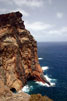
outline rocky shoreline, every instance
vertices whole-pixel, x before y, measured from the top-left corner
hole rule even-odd
[[[37,43],[34,38],[30,33],[25,27],[24,22],[22,19],[22,14],[19,12],[11,12],[13,13],[4,14],[0,15],[0,101],[29,101],[30,97],[31,96],[23,92],[19,92],[22,88],[29,80],[40,81],[44,83],[47,82],[45,83],[51,84],[44,78],[42,69],[41,68],[38,60],[37,49]],[[15,92],[16,92],[16,94],[12,93]]]

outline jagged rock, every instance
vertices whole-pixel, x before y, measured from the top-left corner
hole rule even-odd
[[[5,85],[4,84],[3,79],[0,75],[0,101],[29,101],[30,99],[30,95],[27,94],[23,92],[16,93],[16,94],[11,92],[9,88],[10,87],[8,87]]]
[[[44,82],[45,81],[42,77],[43,72],[38,61],[37,50],[37,43],[33,37],[28,30],[25,29],[24,21],[22,19],[22,14],[19,12],[12,12],[14,13],[4,14],[0,15],[0,75],[2,76],[4,84],[8,86],[11,89],[15,88],[17,92],[18,91],[26,84],[28,80],[35,80]]]

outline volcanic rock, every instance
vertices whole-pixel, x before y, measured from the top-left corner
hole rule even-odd
[[[34,38],[30,33],[25,27],[24,22],[22,19],[22,14],[19,12],[11,12],[13,13],[4,14],[0,15],[0,76],[2,76],[3,81],[4,85],[8,86],[11,89],[9,90],[14,90],[18,91],[21,90],[22,87],[26,84],[28,80],[33,80],[45,82],[46,81],[42,78],[43,72],[41,68],[38,60],[37,49],[37,43]]]

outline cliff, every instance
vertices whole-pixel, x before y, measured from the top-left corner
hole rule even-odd
[[[49,85],[50,83],[44,78],[42,69],[41,68],[38,60],[37,51],[37,43],[33,37],[28,30],[26,30],[24,23],[24,21],[22,19],[22,14],[19,12],[11,12],[13,13],[4,14],[0,15],[0,85],[2,81],[3,84],[5,88],[6,85],[11,91],[16,91],[16,92],[20,90],[21,90],[22,87],[26,84],[28,80],[41,81],[44,83],[47,82]],[[2,86],[1,88],[3,88]]]
[[[4,82],[10,89],[14,88],[18,91],[25,85],[28,80],[35,80],[44,82],[43,73],[43,72],[38,61],[37,50],[37,43],[33,37],[30,33],[30,32],[25,29],[24,21],[22,21],[22,14],[19,12],[15,12],[13,13],[12,13],[0,15],[0,72],[1,70],[0,75],[3,76]]]

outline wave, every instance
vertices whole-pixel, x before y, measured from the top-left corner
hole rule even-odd
[[[34,86],[25,85],[22,89],[22,91],[27,93],[34,88],[32,87]]]
[[[42,70],[44,71],[49,69],[49,67],[47,66],[42,66]]]
[[[38,60],[43,60],[43,58],[38,58]]]

